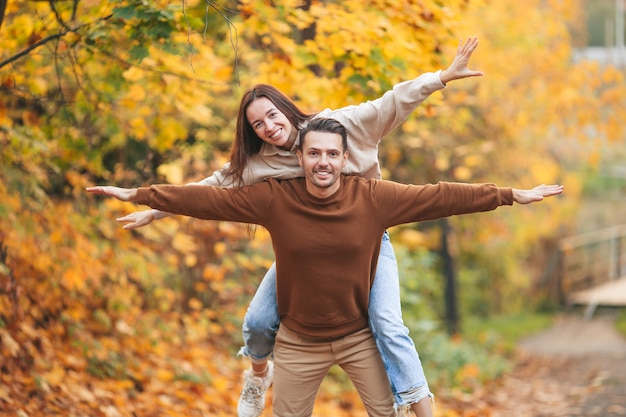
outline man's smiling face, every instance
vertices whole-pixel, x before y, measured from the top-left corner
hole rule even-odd
[[[342,145],[342,138],[340,134],[327,132],[309,131],[306,135],[301,144],[301,148],[298,152],[300,166],[303,167],[307,184],[307,191],[317,197],[327,197],[335,193],[339,188],[340,184],[338,180],[341,174],[342,169],[346,165],[348,156],[347,151],[344,151]]]

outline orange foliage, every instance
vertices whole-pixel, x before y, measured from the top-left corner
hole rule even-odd
[[[3,205],[17,208],[0,218],[0,238],[4,252],[0,272],[0,410],[21,412],[31,416],[79,414],[88,415],[230,415],[237,401],[239,380],[244,364],[232,354],[239,342],[239,323],[227,317],[241,317],[239,298],[249,293],[268,265],[264,259],[244,270],[220,260],[233,257],[233,249],[222,243],[242,240],[247,232],[242,228],[182,219],[168,219],[135,236],[112,223],[120,209],[116,203],[96,209],[84,205],[58,200],[39,210],[28,208],[20,197],[0,188]],[[198,293],[189,284],[195,280],[202,283],[203,265],[210,265],[216,275],[228,275],[230,284],[219,291],[205,289]],[[200,262],[187,268],[183,260],[192,253]],[[164,262],[158,254],[167,252],[173,255]],[[187,290],[173,291],[168,286],[181,286]]]

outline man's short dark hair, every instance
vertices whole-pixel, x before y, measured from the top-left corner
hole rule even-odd
[[[300,148],[302,149],[304,143],[304,139],[307,133],[312,132],[338,133],[342,139],[342,147],[343,152],[347,151],[347,129],[338,121],[331,118],[313,118],[307,125],[307,126],[300,130]]]

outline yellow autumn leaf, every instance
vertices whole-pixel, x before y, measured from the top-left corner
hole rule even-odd
[[[172,371],[165,369],[160,368],[156,372],[156,377],[158,380],[166,382],[171,381],[174,379],[175,375]]]
[[[170,162],[172,163],[161,164],[157,169],[158,174],[165,177],[166,181],[171,184],[182,184],[184,180],[183,168],[180,163],[176,162]]]
[[[436,157],[435,164],[436,166],[438,171],[443,172],[447,171],[449,169],[450,165],[450,161],[448,155],[446,155],[442,153],[441,153]]]
[[[219,257],[223,256],[227,249],[227,247],[226,243],[222,242],[216,242],[213,247],[213,249],[217,257]]]
[[[96,404],[97,400],[96,396],[90,389],[85,386],[81,384],[74,383],[66,384],[68,387],[68,392],[74,397],[78,400],[86,402],[91,405]]]
[[[190,298],[188,302],[188,306],[193,310],[199,311],[200,310],[204,307],[203,306],[202,302],[195,298]]]
[[[172,247],[176,250],[182,253],[196,252],[198,250],[197,245],[194,241],[192,236],[186,234],[181,232],[179,232],[174,235],[172,242]]]
[[[145,77],[145,71],[136,66],[131,66],[130,68],[122,73],[122,75],[126,80],[130,81],[135,82],[139,81]]]
[[[142,85],[138,84],[131,84],[129,88],[122,101],[125,106],[129,108],[134,108],[138,104],[143,102],[146,97],[146,93],[145,89]]]
[[[457,181],[466,182],[467,182],[471,179],[472,175],[472,171],[469,167],[465,166],[459,166],[454,169],[454,176]]]
[[[1,328],[0,329],[0,340],[2,341],[2,345],[8,350],[12,357],[16,357],[20,350],[20,346],[11,335],[9,332]]]
[[[134,117],[128,122],[132,130],[133,135],[140,139],[145,139],[149,130],[146,121],[143,117]]]
[[[398,241],[403,245],[407,247],[412,250],[414,250],[424,245],[425,241],[425,237],[423,233],[413,229],[403,229],[398,235]]]
[[[191,119],[201,124],[211,124],[211,119],[213,115],[211,108],[205,105],[195,105],[190,109],[188,113]]]
[[[52,369],[42,375],[44,380],[51,386],[54,387],[59,386],[63,381],[65,377],[65,369],[58,365],[54,365]]]
[[[480,375],[480,370],[479,366],[473,363],[468,363],[463,366],[457,373],[457,378],[462,381],[469,379],[477,379]]]
[[[62,283],[66,288],[71,289],[80,289],[84,288],[85,283],[84,282],[84,276],[83,271],[77,268],[73,267],[67,269],[63,272],[62,279]]]
[[[185,137],[187,130],[179,121],[173,118],[168,118],[158,123],[158,126],[156,140],[156,147],[160,150],[169,150],[177,140]]]
[[[206,264],[203,270],[202,278],[206,281],[222,281],[225,275],[224,268],[218,265],[212,264]]]
[[[535,179],[536,182],[551,183],[556,182],[559,176],[560,168],[559,164],[556,161],[546,158],[542,159],[537,159],[530,165],[529,170],[531,178]]]
[[[8,128],[12,127],[13,123],[13,119],[9,117],[9,115],[6,106],[4,106],[1,102],[0,105],[0,125]],[[0,84],[2,84],[2,80],[0,80]]]
[[[86,315],[86,312],[83,306],[76,306],[76,307],[68,309],[65,310],[65,315],[70,318],[75,322],[79,322],[85,319]]]
[[[12,404],[13,402],[12,398],[11,400],[11,395],[7,389],[2,386],[0,386],[0,400],[4,401],[9,404]]]
[[[211,384],[213,388],[220,392],[229,391],[232,387],[232,382],[227,378],[220,377],[216,377],[211,380]]]
[[[600,151],[596,149],[588,153],[587,160],[588,163],[593,167],[597,167],[599,164],[601,160],[601,155]]]
[[[607,138],[610,142],[617,143],[623,142],[624,134],[626,131],[626,126],[621,118],[612,118],[606,122],[605,130]]]
[[[54,230],[50,235],[50,242],[55,245],[59,244],[63,241],[64,237],[64,233],[60,230]]]
[[[192,253],[186,253],[184,259],[184,263],[186,267],[191,268],[195,267],[196,266],[198,262],[198,258],[196,254]]]
[[[608,66],[604,68],[601,74],[603,82],[608,84],[613,83],[617,84],[622,83],[624,79],[624,75],[619,70],[619,69],[613,66]]]

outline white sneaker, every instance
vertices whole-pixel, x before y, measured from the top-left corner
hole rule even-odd
[[[257,377],[253,375],[252,370],[245,371],[244,376],[244,383],[238,404],[238,417],[260,417],[263,411],[265,404],[265,393],[272,384],[273,378],[273,363],[268,360],[267,367],[267,374],[263,377]]]

